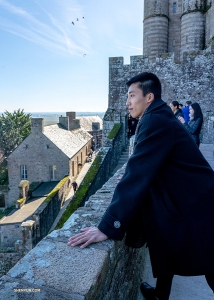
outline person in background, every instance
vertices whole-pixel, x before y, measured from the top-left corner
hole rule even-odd
[[[172,101],[169,105],[171,109],[176,117],[176,118],[180,117],[184,117],[183,116],[181,109],[180,110],[178,101]]]
[[[201,130],[203,122],[203,115],[199,104],[198,103],[194,103],[190,105],[190,121],[187,123],[183,117],[178,117],[179,121],[184,125],[187,130],[191,135],[193,139],[199,148],[200,142],[200,137],[199,137]]]
[[[179,103],[179,109],[183,110],[181,109],[183,109],[183,104],[181,103]]]
[[[190,101],[186,101],[185,107],[182,109],[182,112],[185,122],[188,122],[190,118],[190,112],[189,107],[192,102]]]
[[[72,185],[74,192],[75,193],[77,189],[78,185],[75,181],[72,183]]]

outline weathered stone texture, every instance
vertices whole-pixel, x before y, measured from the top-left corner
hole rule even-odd
[[[211,8],[207,11],[206,16],[206,26],[205,31],[206,35],[205,37],[206,45],[209,46],[214,39],[214,0],[211,0],[212,4]]]
[[[107,113],[104,119],[104,134],[107,136],[111,129],[110,122],[114,122],[114,115],[119,113],[121,117],[121,121],[126,129],[126,116],[128,113],[126,106],[127,90],[126,82],[132,77],[142,72],[146,71],[155,73],[160,78],[162,85],[162,98],[169,104],[171,101],[176,100],[184,104],[188,100],[199,103],[204,114],[203,135],[202,143],[214,143],[214,128],[213,124],[214,104],[213,92],[214,88],[214,51],[197,51],[189,53],[184,53],[182,63],[175,63],[173,55],[164,54],[157,57],[155,63],[142,56],[132,56],[130,65],[122,65],[122,61],[120,57],[118,60],[118,64],[111,64],[112,61],[117,61],[117,59],[111,60],[110,61],[109,103]],[[123,140],[124,145],[127,138],[125,136]],[[114,70],[119,68],[120,72]]]
[[[67,241],[69,237],[77,233],[82,228],[88,226],[97,226],[101,218],[112,198],[115,187],[123,174],[125,165],[99,190],[87,201],[85,207],[81,207],[70,217],[61,230],[54,231],[45,238],[10,270],[7,275],[1,278],[0,283],[1,295],[8,295],[14,299],[28,299],[33,293],[27,292],[16,293],[13,289],[40,289],[40,292],[33,294],[38,299],[50,299],[101,300],[136,300],[144,266],[144,258],[145,248],[137,249],[130,249],[124,245],[124,241],[120,242],[116,242],[109,240],[96,244],[91,245],[85,249],[67,246]]]
[[[159,55],[159,54],[168,52],[168,35],[169,27],[168,25],[169,21],[167,17],[163,16],[154,16],[156,17],[151,17],[144,20],[144,34],[143,38],[144,48],[144,54],[145,56],[149,56],[150,58],[154,58]]]
[[[167,16],[168,16],[169,6],[169,0],[162,0],[154,1],[156,0],[151,0],[149,1],[144,1],[144,16],[145,18],[155,14],[163,14]]]
[[[5,224],[0,226],[1,234],[1,239],[0,243],[1,247],[14,247],[14,243],[19,239],[21,239],[22,235],[22,230],[21,223],[18,223],[14,224]]]
[[[21,257],[19,253],[15,252],[14,253],[14,248],[9,248],[11,249],[5,249],[2,253],[0,248],[0,277],[4,275],[19,261]]]
[[[192,0],[176,0],[178,1],[171,0],[157,1],[145,0],[144,3],[144,50],[143,54],[153,60],[162,53],[169,53],[174,52],[176,61],[183,60],[183,53],[186,51],[204,50],[205,48],[209,47],[214,36],[214,0],[207,1],[203,0],[202,1]]]
[[[203,50],[205,45],[205,17],[203,13],[199,12],[193,12],[185,14],[184,14],[181,19],[181,59],[184,52],[190,51],[194,51]]]
[[[180,17],[182,10],[182,0],[176,1],[177,5],[177,9],[176,12],[173,12],[173,7],[175,2],[174,0],[170,0],[169,3],[169,33],[168,48],[168,52],[171,53],[173,52],[175,54],[175,58],[176,60],[180,60],[180,53],[181,33],[181,21]]]

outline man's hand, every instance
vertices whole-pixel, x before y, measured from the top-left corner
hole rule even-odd
[[[88,246],[89,244],[99,242],[105,240],[109,238],[96,227],[87,227],[80,230],[82,231],[82,232],[70,238],[69,237],[68,245],[72,246],[76,246],[80,244],[85,243],[79,248],[84,248]]]

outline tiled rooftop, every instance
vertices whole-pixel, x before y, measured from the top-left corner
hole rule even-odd
[[[103,122],[102,119],[98,116],[89,116],[85,117],[76,117],[76,119],[80,119],[80,124],[81,128],[82,128],[88,131],[92,131],[92,122],[96,122],[100,123],[100,128],[101,130],[103,126]]]
[[[63,152],[70,158],[76,154],[92,137],[88,132],[82,129],[78,129],[70,131],[66,130],[63,128],[58,124],[53,124],[55,125],[45,126],[44,129],[44,135],[48,138]]]

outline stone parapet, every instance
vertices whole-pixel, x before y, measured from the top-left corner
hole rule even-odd
[[[62,229],[54,231],[45,238],[12,268],[8,273],[0,279],[1,285],[1,294],[4,299],[10,299],[7,297],[13,297],[13,299],[30,299],[32,294],[39,299],[49,299],[56,300],[61,299],[86,300],[136,300],[144,264],[144,258],[145,248],[137,249],[132,249],[125,246],[124,241],[116,242],[109,240],[99,243],[90,245],[88,248],[83,249],[67,246],[67,241],[69,237],[77,233],[82,228],[88,226],[97,226],[103,214],[111,201],[115,187],[124,172],[125,166],[104,184],[102,188],[89,198],[84,207],[79,208],[68,220],[64,225]]]
[[[111,64],[111,62],[115,60],[110,60],[109,102],[108,109],[104,118],[103,133],[103,139],[105,143],[106,137],[113,127],[116,122],[115,119],[120,117],[120,120],[123,124],[124,132],[124,136],[122,140],[124,144],[126,140],[127,118],[128,113],[126,105],[127,91],[126,82],[134,76],[142,72],[153,72],[159,77],[162,85],[162,98],[168,105],[171,101],[176,100],[184,105],[185,105],[186,101],[198,102],[202,109],[204,116],[204,120],[202,136],[202,143],[214,143],[214,127],[211,119],[206,117],[206,112],[214,113],[213,109],[214,105],[213,93],[214,87],[214,76],[213,72],[214,64],[214,51],[210,48],[203,51],[192,51],[184,52],[182,61],[178,63],[176,57],[172,53],[160,54],[153,62],[151,59],[141,55],[131,57],[130,64],[128,65],[123,65],[120,57],[120,64]]]

